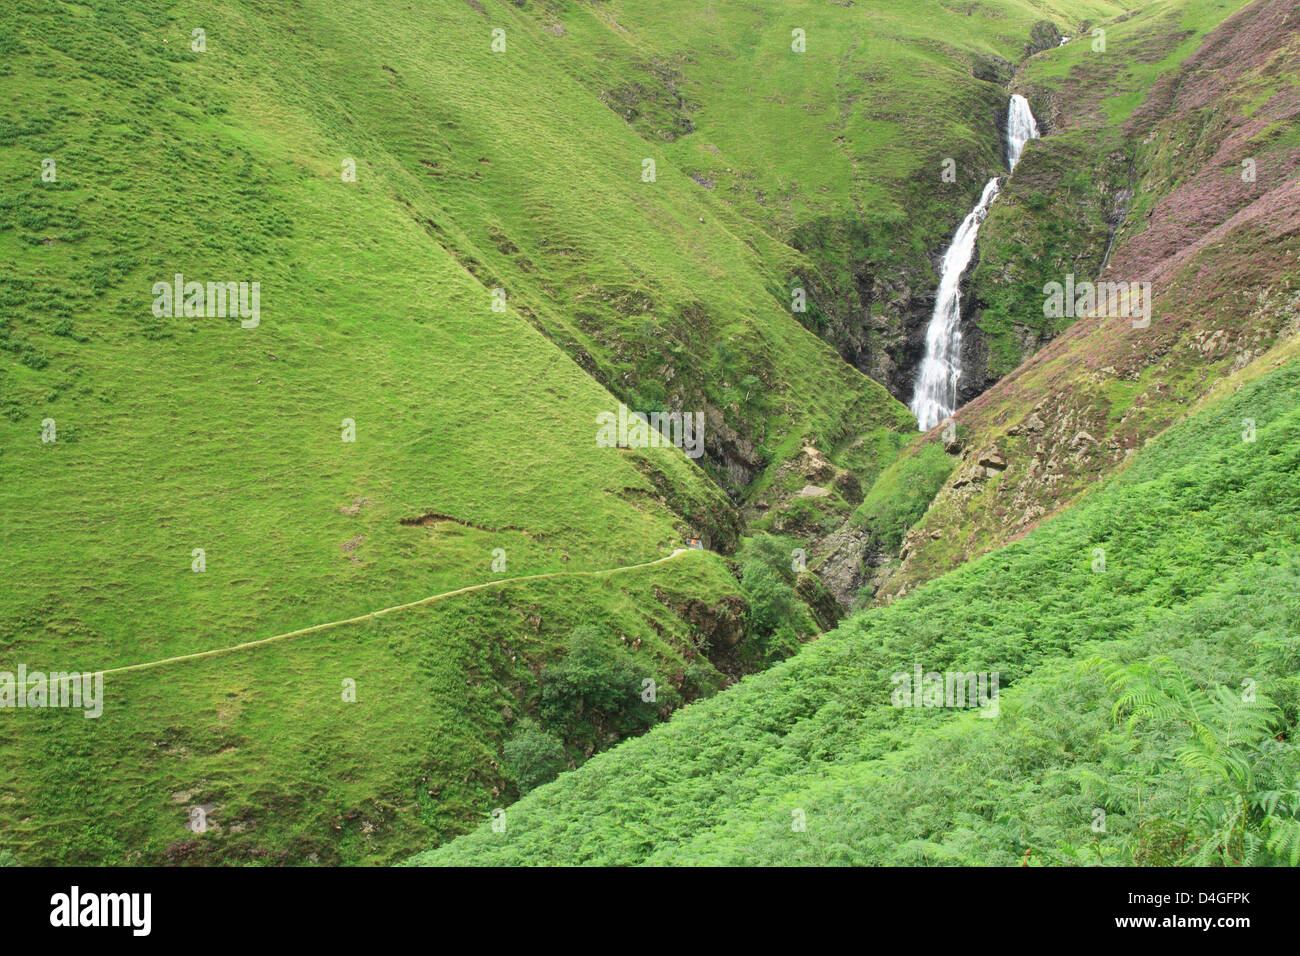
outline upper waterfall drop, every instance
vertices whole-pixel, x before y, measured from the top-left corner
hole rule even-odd
[[[976,206],[961,223],[940,263],[940,281],[933,313],[926,332],[926,352],[916,378],[911,409],[916,416],[920,431],[927,431],[952,413],[956,407],[958,382],[961,374],[961,311],[960,280],[973,258],[978,231],[1001,188],[1000,180],[995,177],[987,183]],[[1019,161],[1028,140],[1039,137],[1040,133],[1027,100],[1016,93],[1009,103],[1006,131],[1008,168],[1013,171]]]
[[[1008,169],[1013,172],[1021,157],[1025,145],[1030,139],[1039,138],[1040,131],[1026,98],[1019,94],[1013,94],[1009,103],[1006,129]]]

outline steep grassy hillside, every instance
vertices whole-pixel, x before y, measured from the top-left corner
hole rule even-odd
[[[1123,474],[1020,541],[932,582],[891,606],[863,612],[792,659],[674,717],[667,725],[596,759],[508,809],[505,830],[485,828],[415,860],[421,863],[1026,863],[1228,861],[1289,862],[1300,820],[1299,753],[1292,743],[1300,701],[1296,548],[1300,529],[1300,365],[1292,348],[1286,365],[1259,377],[1159,438]],[[995,718],[958,708],[890,706],[894,674],[924,671],[996,672],[1002,684]],[[1234,789],[1226,760],[1254,763],[1255,788]],[[1153,657],[1166,657],[1151,678],[1135,667]],[[1136,719],[1127,728],[1110,715],[1116,703]],[[1243,439],[1242,418],[1256,420],[1251,442]]]
[[[971,279],[976,332],[969,339],[963,378],[964,398],[973,398],[1072,323],[1071,316],[1047,318],[1042,311],[1042,286],[1069,273],[1088,279],[1097,277],[1117,242],[1140,226],[1152,195],[1167,190],[1177,178],[1169,169],[1149,170],[1138,164],[1148,153],[1139,143],[1154,123],[1165,119],[1168,105],[1160,91],[1176,81],[1212,31],[1217,33],[1211,49],[1239,30],[1237,23],[1219,28],[1228,17],[1248,6],[1247,0],[1165,0],[1108,23],[1104,21],[1058,48],[1044,51],[1026,62],[1012,86],[1029,97],[1048,134],[1032,146],[981,233],[980,263]],[[1229,118],[1241,114],[1240,103],[1217,88],[1218,108]],[[1248,24],[1271,18],[1277,12],[1254,9],[1244,19]],[[1269,48],[1286,47],[1286,35],[1263,38]],[[1180,166],[1209,157],[1180,155]]]
[[[3,72],[0,373],[1,667],[11,670],[116,668],[261,639],[495,579],[653,562],[698,533],[727,548],[740,525],[723,492],[677,450],[597,448],[596,417],[618,401],[530,322],[528,290],[509,289],[505,312],[492,310],[494,283],[438,232],[484,222],[481,194],[515,195],[521,222],[552,200],[531,190],[550,144],[550,195],[580,211],[600,245],[586,262],[633,263],[663,277],[738,272],[728,295],[740,296],[752,251],[715,225],[674,241],[644,231],[644,219],[688,218],[671,182],[638,200],[639,140],[578,86],[546,113],[543,55],[495,60],[474,10],[437,6],[430,19],[309,2],[272,16],[254,4],[9,3],[0,15]],[[716,557],[692,555],[616,578],[567,577],[479,594],[245,651],[107,677],[105,717],[7,710],[1,727],[0,842],[23,863],[194,859],[348,862],[389,859],[444,836],[514,785],[495,763],[514,713],[534,706],[538,671],[580,623],[598,622],[686,698],[724,682],[706,662],[688,687],[684,669],[712,644],[739,641],[724,666],[761,662],[744,648],[744,593]],[[799,413],[903,427],[906,413],[786,316],[736,332],[802,357],[789,374],[812,397]],[[154,284],[179,274],[201,282],[259,282],[258,319],[155,315]],[[426,165],[436,142],[457,156],[456,210],[439,207]],[[480,143],[430,139],[465,124]],[[193,807],[207,808],[207,832],[186,829]],[[569,281],[559,269],[534,280],[535,289]],[[343,680],[356,681],[357,703],[342,703]],[[401,94],[398,72],[419,91]]]
[[[938,279],[932,267],[989,177],[1006,170],[1001,130],[1016,63],[1088,21],[1107,20],[1125,9],[1118,3],[1000,0],[956,13],[940,4],[896,0],[864,6],[798,1],[766,6],[729,2],[673,7],[638,2],[525,4],[540,46],[642,137],[647,155],[671,164],[697,203],[763,253],[765,291],[781,310],[791,311],[795,289],[806,293],[807,311],[792,314],[904,402],[909,398]],[[786,427],[779,441],[764,440],[746,428],[771,427],[768,358],[736,351],[729,341],[705,380],[702,402],[711,406],[720,394],[707,383],[720,378],[730,389],[728,426],[759,443],[754,458],[742,442],[728,446],[727,468],[752,529],[774,531],[806,541],[815,574],[843,608],[851,605],[864,577],[858,567],[871,544],[845,524],[870,484],[906,441],[906,431],[865,430],[851,419],[832,428]],[[550,327],[557,340],[581,343],[580,361],[614,383],[634,381],[639,394],[690,404],[700,375],[701,350],[676,351],[667,359],[650,345],[640,368],[610,372],[600,343]],[[598,330],[606,348],[649,343],[629,331],[622,300],[565,302],[571,287],[585,288],[583,277],[553,291],[558,323],[572,312]],[[494,210],[503,233],[475,241],[497,270],[510,270],[510,256],[494,256],[494,245],[523,250],[530,264],[546,254],[527,230],[511,222],[511,210]],[[789,393],[796,407],[821,403],[819,388],[801,384]],[[649,293],[628,307],[663,312],[664,296],[644,285]],[[686,326],[709,322],[714,310],[688,307]]]

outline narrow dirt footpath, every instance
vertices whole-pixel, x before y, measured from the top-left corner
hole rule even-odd
[[[495,580],[436,594],[407,603],[385,608],[350,618],[323,623],[244,643],[94,672],[106,675],[143,670],[168,664],[228,653],[259,646],[343,625],[361,622],[406,609],[438,602],[445,599],[466,593],[514,583],[562,577],[604,576],[652,566],[673,560],[686,553],[690,549],[677,549],[672,554],[649,562],[607,569],[584,571],[560,571]]]

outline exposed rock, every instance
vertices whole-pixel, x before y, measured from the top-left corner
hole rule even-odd
[[[833,484],[848,504],[855,505],[860,504],[864,496],[863,490],[859,481],[853,473],[847,470],[842,470],[835,478]]]
[[[1048,20],[1039,20],[1031,27],[1030,36],[1024,47],[1024,56],[1028,57],[1040,52],[1059,46],[1062,36],[1058,28]]]
[[[726,597],[714,605],[693,597],[680,605],[673,605],[666,600],[663,601],[698,632],[710,648],[725,649],[733,648],[745,635],[745,604],[739,597]]]
[[[848,272],[841,271],[845,255],[869,245],[876,237],[867,237],[859,220],[817,219],[795,228],[789,242],[819,266],[816,271],[794,277],[820,311],[825,323],[808,327],[834,347],[847,362],[886,387],[895,398],[907,403],[912,395],[915,374],[925,352],[925,332],[933,309],[936,278],[933,265],[941,258],[950,235],[927,253],[913,253],[885,267],[866,259],[850,258]],[[964,214],[956,214],[954,229]]]
[[[995,55],[977,55],[972,62],[971,73],[974,78],[1004,86],[1010,81],[1014,72],[1014,66],[1010,61]]]
[[[725,472],[728,479],[734,487],[741,488],[750,483],[763,467],[763,462],[756,452],[752,442],[727,424],[723,410],[708,404],[705,408],[706,431],[704,443],[705,455]]]
[[[798,492],[797,497],[802,498],[825,497],[831,494],[827,488],[813,485],[807,485]]]
[[[954,477],[952,484],[953,489],[961,489],[984,481],[995,476],[1004,471],[1008,466],[1007,460],[998,449],[994,448],[977,454],[974,462],[961,468]]]
[[[838,469],[815,446],[807,445],[802,448],[800,458],[796,460],[796,466],[805,477],[813,482],[825,482],[831,480],[835,475]]]
[[[868,563],[871,557],[869,545],[870,534],[846,525],[822,541],[818,549],[827,555],[815,571],[825,587],[845,610],[852,608],[857,592],[866,584]]]

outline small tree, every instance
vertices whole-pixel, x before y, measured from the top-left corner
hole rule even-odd
[[[561,740],[544,730],[538,723],[530,718],[522,718],[515,725],[512,735],[503,747],[503,765],[518,786],[522,793],[553,779],[566,767],[565,754]]]
[[[657,722],[660,708],[674,703],[680,698],[668,684],[659,685],[653,701],[643,700],[644,680],[655,677],[631,653],[599,629],[591,626],[581,626],[572,632],[564,658],[541,671],[541,715],[546,725],[554,729],[565,728],[568,738],[577,730],[581,718],[604,719],[612,730],[620,735],[645,729]]]
[[[793,550],[802,543],[795,540],[766,533],[761,533],[753,537],[744,540],[739,556],[743,565],[756,561],[766,565],[778,574],[785,581],[793,583],[795,577],[791,562]]]
[[[783,624],[791,621],[800,605],[796,592],[771,566],[758,560],[744,562],[742,568],[741,583],[749,598],[752,621],[761,633],[771,634]]]

